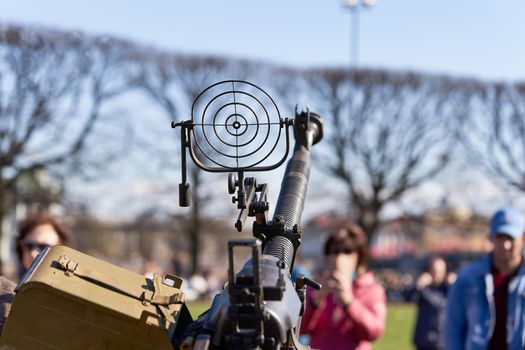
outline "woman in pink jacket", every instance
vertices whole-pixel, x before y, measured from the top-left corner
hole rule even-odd
[[[372,348],[371,342],[379,338],[384,331],[386,315],[386,300],[384,288],[376,281],[372,273],[366,267],[368,257],[366,236],[360,227],[353,225],[346,225],[330,235],[325,245],[324,251],[325,257],[325,267],[321,277],[322,288],[319,292],[311,289],[307,292],[307,299],[306,308],[301,327],[301,333],[310,335],[310,345],[313,349],[328,350],[350,349],[361,350],[368,350]]]

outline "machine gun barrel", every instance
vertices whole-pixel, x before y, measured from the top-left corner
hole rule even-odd
[[[296,117],[294,123],[295,144],[293,155],[288,163],[283,179],[273,219],[274,224],[279,224],[284,226],[284,232],[291,234],[298,234],[298,228],[303,210],[310,170],[310,162],[312,145],[320,141],[322,137],[322,120],[318,115],[308,112],[303,112]],[[293,260],[297,246],[294,242],[285,235],[276,235],[264,243],[263,254],[268,254],[284,260],[290,269],[293,264]]]

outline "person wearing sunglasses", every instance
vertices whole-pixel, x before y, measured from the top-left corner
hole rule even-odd
[[[42,250],[49,246],[62,245],[70,245],[72,240],[72,235],[69,230],[60,224],[53,218],[46,213],[41,213],[29,217],[21,224],[16,242],[16,249],[20,264],[20,272],[19,277],[21,278],[29,268],[34,260]]]
[[[308,288],[307,295],[307,300],[301,326],[301,333],[311,336],[309,345],[313,348],[323,350],[337,350],[341,349],[364,350],[372,349],[372,341],[376,340],[384,333],[386,317],[386,294],[384,289],[376,280],[371,271],[367,271],[368,249],[366,236],[360,227],[352,224],[343,226],[332,233],[326,242],[324,249],[324,267],[320,280],[323,287],[319,292]]]

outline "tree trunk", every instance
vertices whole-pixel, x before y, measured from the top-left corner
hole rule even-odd
[[[379,226],[378,212],[374,212],[373,210],[368,210],[364,209],[366,210],[357,218],[357,222],[366,234],[368,242],[370,243],[372,237],[375,232]]]
[[[6,208],[7,206],[7,191],[3,180],[0,176],[0,253],[2,250],[2,240],[4,232],[3,231],[3,225],[5,217],[7,212]]]
[[[377,201],[370,202],[364,203],[364,205],[356,208],[357,216],[356,221],[366,234],[368,242],[370,243],[373,235],[380,226],[380,220],[379,215],[382,208],[384,204]]]

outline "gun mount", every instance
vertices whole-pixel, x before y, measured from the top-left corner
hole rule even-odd
[[[235,226],[239,232],[243,229],[247,217],[254,217],[253,232],[255,239],[230,241],[228,252],[229,261],[228,284],[223,292],[216,296],[209,311],[197,320],[197,327],[192,328],[191,340],[193,348],[210,349],[309,349],[298,342],[300,322],[303,313],[306,285],[319,289],[320,285],[301,275],[294,285],[290,278],[296,253],[301,241],[300,219],[302,214],[309,176],[312,146],[322,139],[323,130],[321,117],[308,111],[297,112],[294,119],[282,118],[274,101],[268,94],[255,85],[244,81],[228,80],[211,85],[197,97],[192,107],[192,120],[172,124],[172,128],[180,127],[181,134],[182,183],[178,186],[180,191],[179,202],[180,206],[188,206],[190,186],[186,181],[186,150],[197,166],[209,172],[228,172],[228,192],[234,195],[232,199],[239,211]],[[295,142],[293,154],[287,165],[273,218],[268,220],[267,184],[258,184],[254,177],[245,177],[246,172],[268,171],[279,167],[287,158],[290,147],[289,127],[293,127]],[[251,247],[252,255],[239,272],[235,273],[234,249],[241,246]],[[284,149],[284,153],[278,154],[279,149]]]

